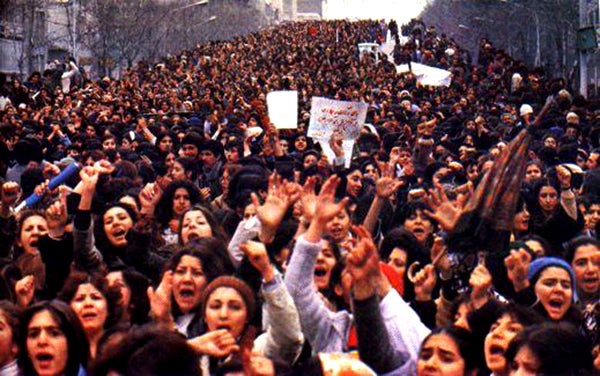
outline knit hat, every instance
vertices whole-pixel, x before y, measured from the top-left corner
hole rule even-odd
[[[209,297],[215,290],[221,287],[227,287],[236,290],[242,297],[246,305],[248,315],[247,320],[249,322],[251,321],[255,312],[255,292],[249,287],[247,283],[240,279],[229,276],[222,276],[217,278],[207,285],[204,290],[202,296],[202,306],[204,311]]]
[[[557,267],[565,269],[569,273],[572,282],[573,298],[574,302],[578,300],[576,293],[575,285],[576,281],[574,272],[570,265],[566,261],[562,259],[557,257],[548,256],[546,257],[542,257],[535,260],[530,264],[528,272],[528,278],[532,287],[536,283],[540,276],[542,271],[549,267]]]

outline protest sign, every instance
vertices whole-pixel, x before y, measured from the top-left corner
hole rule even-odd
[[[274,91],[267,94],[266,98],[268,109],[269,119],[277,129],[297,129],[298,99],[298,95],[297,91]]]
[[[307,135],[315,139],[324,139],[328,140],[334,131],[339,132],[344,140],[354,140],[360,135],[360,131],[365,121],[368,107],[366,103],[342,101],[333,100],[320,97],[312,97],[311,108],[310,122]]]
[[[442,86],[446,87],[450,86],[452,73],[446,70],[425,65],[419,63],[411,62],[412,73],[416,76],[418,82],[424,86]],[[397,65],[396,69],[397,73],[404,73],[409,72],[409,68],[407,64]]]
[[[359,43],[358,46],[359,54],[359,58],[361,58],[364,53],[371,53],[375,55],[376,64],[379,60],[379,45],[376,43]]]

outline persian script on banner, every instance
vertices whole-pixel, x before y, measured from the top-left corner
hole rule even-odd
[[[354,140],[360,135],[360,131],[365,121],[368,107],[367,103],[356,102],[340,101],[319,97],[312,97],[310,121],[307,136],[317,139],[329,139],[333,132],[339,132],[342,136],[344,140]]]

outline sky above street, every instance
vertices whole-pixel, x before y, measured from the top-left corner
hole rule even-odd
[[[340,18],[359,19],[379,19],[384,18],[388,20],[392,18],[396,20],[399,24],[406,23],[412,18],[416,17],[423,9],[428,0],[326,0],[323,4],[323,15],[325,19],[336,19]]]

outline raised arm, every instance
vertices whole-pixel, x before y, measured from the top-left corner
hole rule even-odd
[[[306,232],[298,238],[290,260],[284,281],[293,299],[299,314],[303,332],[306,338],[310,342],[314,352],[325,351],[341,351],[345,333],[341,332],[334,324],[334,313],[328,309],[318,295],[313,276],[317,256],[322,247],[321,237],[324,232],[327,222],[338,214],[348,202],[347,198],[336,204],[334,196],[341,179],[336,176],[331,176],[323,185],[317,199],[319,207]]]
[[[251,264],[261,273],[263,280],[261,290],[265,305],[268,320],[266,333],[255,341],[255,351],[258,346],[263,354],[272,359],[276,359],[291,365],[295,362],[302,350],[304,340],[298,314],[292,298],[283,283],[281,276],[270,262],[265,246],[261,243],[250,241],[241,246]]]

